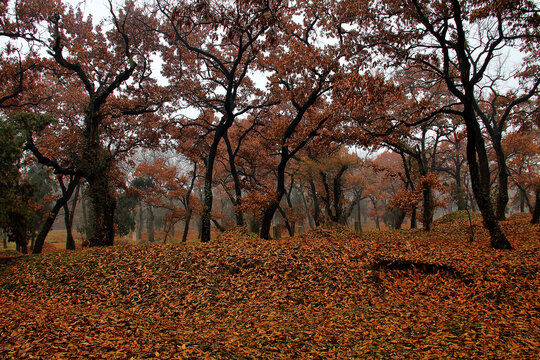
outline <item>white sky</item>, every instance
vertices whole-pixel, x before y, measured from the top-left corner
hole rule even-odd
[[[80,7],[85,14],[91,14],[96,21],[101,20],[109,14],[109,6],[107,0],[64,0],[64,2],[72,5],[76,7]],[[113,0],[113,5],[115,2]]]

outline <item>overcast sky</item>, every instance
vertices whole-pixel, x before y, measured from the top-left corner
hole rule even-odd
[[[109,5],[107,0],[63,0],[66,2],[74,6],[81,8],[85,14],[91,14],[95,20],[100,20],[109,14]],[[113,0],[113,5],[118,2]]]

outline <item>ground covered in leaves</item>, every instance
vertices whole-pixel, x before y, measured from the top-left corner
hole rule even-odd
[[[0,358],[15,358],[190,359],[273,359],[426,358],[535,359],[540,350],[540,279],[540,227],[529,224],[524,217],[517,217],[502,224],[515,249],[508,252],[489,249],[487,234],[475,219],[475,242],[469,243],[468,219],[457,217],[440,221],[431,232],[409,230],[356,234],[336,226],[328,226],[293,238],[266,242],[236,229],[240,239],[199,245],[165,245],[127,246],[0,259]]]

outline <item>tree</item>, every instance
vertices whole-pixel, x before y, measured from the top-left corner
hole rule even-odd
[[[363,174],[358,174],[362,165],[357,155],[348,153],[346,148],[342,147],[338,147],[335,152],[324,153],[319,157],[314,159],[307,158],[303,159],[303,173],[308,174],[312,174],[312,181],[318,185],[314,195],[322,200],[327,218],[331,221],[345,225],[354,208],[357,204],[363,198],[362,193],[365,187]],[[356,180],[355,175],[360,175]]]
[[[463,141],[466,135],[458,121],[452,119],[448,127],[448,132],[445,137],[441,139],[441,143],[439,152],[441,157],[440,164],[437,170],[442,173],[447,175],[455,182],[451,189],[451,193],[457,207],[458,212],[459,211],[468,209],[467,200],[469,195],[468,191],[465,187],[466,156],[464,150]]]
[[[163,35],[166,45],[162,51],[165,62],[164,72],[178,96],[178,104],[184,102],[201,112],[197,122],[186,121],[182,126],[199,125],[203,130],[202,136],[210,136],[209,147],[205,162],[206,168],[204,178],[204,200],[202,212],[201,242],[210,241],[211,215],[213,201],[212,186],[216,155],[220,144],[235,121],[242,118],[253,111],[270,105],[261,92],[254,85],[250,78],[255,68],[256,62],[273,38],[271,30],[282,5],[281,2],[252,1],[248,4],[239,0],[228,2],[209,2],[189,1],[173,2],[158,0],[155,4],[162,21],[162,25],[159,30]]]
[[[484,97],[478,95],[478,100],[475,104],[475,110],[485,127],[490,139],[495,153],[498,170],[498,185],[495,206],[496,216],[498,220],[505,220],[506,208],[509,200],[508,189],[508,179],[510,175],[507,164],[507,157],[503,148],[503,136],[506,131],[510,121],[513,116],[518,116],[523,104],[527,102],[535,95],[539,93],[538,88],[540,84],[540,76],[535,76],[534,83],[528,91],[524,94],[516,90],[503,94],[498,90],[497,81],[507,80],[508,79],[492,78],[490,82],[486,88],[488,92]],[[510,78],[520,75],[519,74],[510,74]]]
[[[281,23],[278,43],[271,53],[265,57],[262,68],[273,72],[269,78],[269,92],[277,99],[282,99],[278,107],[270,114],[268,121],[273,125],[264,128],[264,136],[268,148],[277,156],[276,183],[263,214],[260,233],[261,238],[266,239],[270,237],[271,222],[283,196],[286,192],[285,179],[287,164],[314,138],[319,135],[323,128],[329,126],[333,117],[332,104],[329,99],[335,82],[341,78],[340,60],[343,56],[339,46],[326,43],[322,40],[331,35],[322,28],[322,20],[325,9],[317,2],[307,2],[291,8],[285,21]]]
[[[410,157],[414,161],[415,165],[414,169],[419,173],[419,181],[415,187],[410,181],[411,189],[417,188],[422,194],[423,209],[422,216],[422,221],[425,229],[430,230],[433,219],[436,203],[434,191],[439,183],[436,172],[439,167],[438,156],[438,148],[442,138],[446,135],[447,130],[439,123],[432,121],[423,123],[417,128],[415,133],[410,133],[408,138],[402,139],[397,139],[390,137],[381,140],[385,145],[402,156],[407,163],[406,157]],[[406,165],[405,170],[411,172],[411,167]],[[410,180],[410,173],[407,178]]]
[[[153,163],[143,163],[138,166],[135,175],[136,177],[132,184],[134,187],[131,192],[143,200],[147,204],[149,231],[149,240],[153,242],[153,208],[160,208],[166,210],[164,218],[166,238],[176,223],[182,220],[186,220],[185,236],[187,236],[187,231],[193,210],[191,195],[196,177],[196,166],[194,169],[191,179],[179,174],[177,167],[168,165],[163,158],[156,158]]]
[[[137,199],[126,191],[118,197],[117,204],[114,221],[116,226],[116,234],[120,236],[128,235],[132,231],[135,229],[135,215],[137,203]]]
[[[375,3],[368,13],[356,14],[347,9],[352,8],[347,0],[342,3],[343,19],[357,24],[370,26],[376,31],[366,32],[367,36],[362,38],[369,44],[373,44],[405,67],[415,66],[434,74],[433,78],[438,82],[444,84],[458,102],[457,112],[466,126],[467,140],[467,157],[473,193],[483,217],[484,223],[490,234],[492,247],[500,249],[510,249],[511,247],[499,225],[490,200],[490,174],[487,152],[477,113],[478,96],[477,92],[495,59],[503,49],[507,49],[519,40],[523,43],[522,49],[533,56],[527,71],[535,69],[538,41],[538,27],[536,26],[537,6],[534,2],[526,1],[499,3],[495,6],[486,1],[474,2],[453,0],[446,2],[439,1],[431,2],[409,0]]]
[[[35,25],[35,30],[28,39],[30,45],[46,51],[52,57],[47,60],[49,65],[41,77],[45,86],[54,86],[57,90],[52,102],[42,104],[36,110],[49,112],[58,119],[57,125],[39,134],[33,134],[39,141],[29,138],[27,145],[41,163],[53,167],[56,173],[77,178],[84,177],[88,184],[91,223],[88,241],[91,246],[112,245],[114,237],[114,210],[116,205],[115,184],[119,174],[116,163],[136,146],[156,140],[159,118],[153,115],[163,100],[163,95],[151,76],[150,53],[157,49],[157,41],[139,25],[143,13],[129,0],[119,11],[115,11],[110,1],[110,27],[95,25],[90,17],[85,17],[79,9],[73,9],[53,0],[44,3],[29,0],[19,2],[16,7],[17,17]]]
[[[531,223],[538,223],[539,209],[540,203],[538,199],[540,187],[540,161],[539,157],[540,149],[540,144],[538,140],[539,130],[538,115],[536,111],[535,113],[526,113],[526,119],[519,121],[519,124],[515,124],[517,127],[503,138],[503,144],[504,150],[508,157],[507,165],[510,173],[512,182],[517,189],[520,199],[521,204],[520,208],[523,213],[525,202],[533,216],[532,215]],[[534,200],[528,195],[532,192]]]
[[[24,160],[24,144],[28,135],[28,127],[39,129],[48,124],[49,118],[29,118],[24,127],[19,120],[20,116],[26,119],[25,114],[18,114],[12,118],[4,119],[0,118],[0,146],[1,150],[0,157],[0,225],[7,233],[9,241],[15,242],[23,254],[28,251],[28,235],[33,229],[36,216],[36,210],[41,206],[33,199],[36,188],[30,182],[28,178],[24,178],[22,172]]]

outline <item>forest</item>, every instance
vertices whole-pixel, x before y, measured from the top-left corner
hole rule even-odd
[[[540,196],[540,9],[537,0],[368,1],[364,0],[120,0],[116,1],[0,0],[0,281],[0,358],[208,358],[212,359],[441,358],[533,358],[540,350],[539,302]]]
[[[246,1],[107,2],[108,13],[94,21],[89,3],[74,5],[60,1],[2,1],[1,115],[2,167],[0,227],[21,252],[40,253],[50,230],[59,214],[63,214],[67,235],[66,248],[74,249],[74,228],[80,232],[81,242],[91,247],[113,245],[115,238],[135,231],[141,241],[143,225],[148,241],[177,238],[185,242],[190,229],[203,243],[232,226],[245,226],[265,239],[298,232],[330,221],[361,229],[363,220],[395,229],[420,226],[429,231],[435,215],[465,209],[480,212],[494,248],[512,248],[498,224],[511,212],[531,212],[533,224],[538,222],[539,212],[538,9],[534,2],[391,2],[380,4],[353,0],[333,2]],[[76,204],[83,203],[74,224]]]

